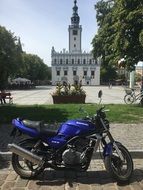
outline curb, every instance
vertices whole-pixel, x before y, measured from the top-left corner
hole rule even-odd
[[[131,150],[129,151],[133,159],[143,159],[143,150]],[[2,159],[4,161],[11,161],[11,157],[12,153],[10,152],[0,152],[0,159]],[[102,153],[101,153],[97,151],[98,152],[93,153],[92,159],[103,159],[101,157]]]

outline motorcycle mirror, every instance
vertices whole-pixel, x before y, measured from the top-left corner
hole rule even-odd
[[[103,94],[101,89],[98,93],[98,98],[101,98]]]

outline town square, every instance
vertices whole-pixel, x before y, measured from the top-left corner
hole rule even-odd
[[[0,0],[0,190],[97,190],[143,190],[143,185],[143,62],[143,2],[139,0],[60,0]]]

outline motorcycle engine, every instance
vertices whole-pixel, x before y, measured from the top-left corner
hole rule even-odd
[[[80,138],[80,139],[77,140],[71,145],[63,152],[62,157],[64,164],[65,165],[76,165],[81,164],[86,162],[86,156],[85,151],[89,143],[89,140]]]

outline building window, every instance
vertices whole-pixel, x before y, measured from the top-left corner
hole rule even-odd
[[[92,64],[92,59],[90,59],[89,62],[89,64]]]
[[[78,59],[78,64],[80,64],[80,59]]]
[[[84,74],[82,75],[87,76],[87,71],[84,71]]]
[[[73,76],[76,76],[76,71],[73,71]]]
[[[57,60],[55,58],[54,60],[54,64],[56,64]]]
[[[91,77],[94,78],[95,72],[96,71],[91,71]]]
[[[60,64],[62,64],[62,59],[60,59]]]
[[[86,59],[84,59],[83,62],[83,64],[86,64]]]
[[[77,35],[78,33],[78,31],[77,30],[73,30],[73,35]]]
[[[72,59],[72,64],[74,64],[74,59]]]
[[[74,37],[74,41],[76,41],[76,37]]]
[[[74,47],[76,47],[76,44],[74,44]]]
[[[57,71],[57,76],[60,76],[60,71]]]
[[[67,70],[64,71],[64,76],[67,76],[68,74]]]
[[[66,59],[66,64],[68,64],[68,59]]]

